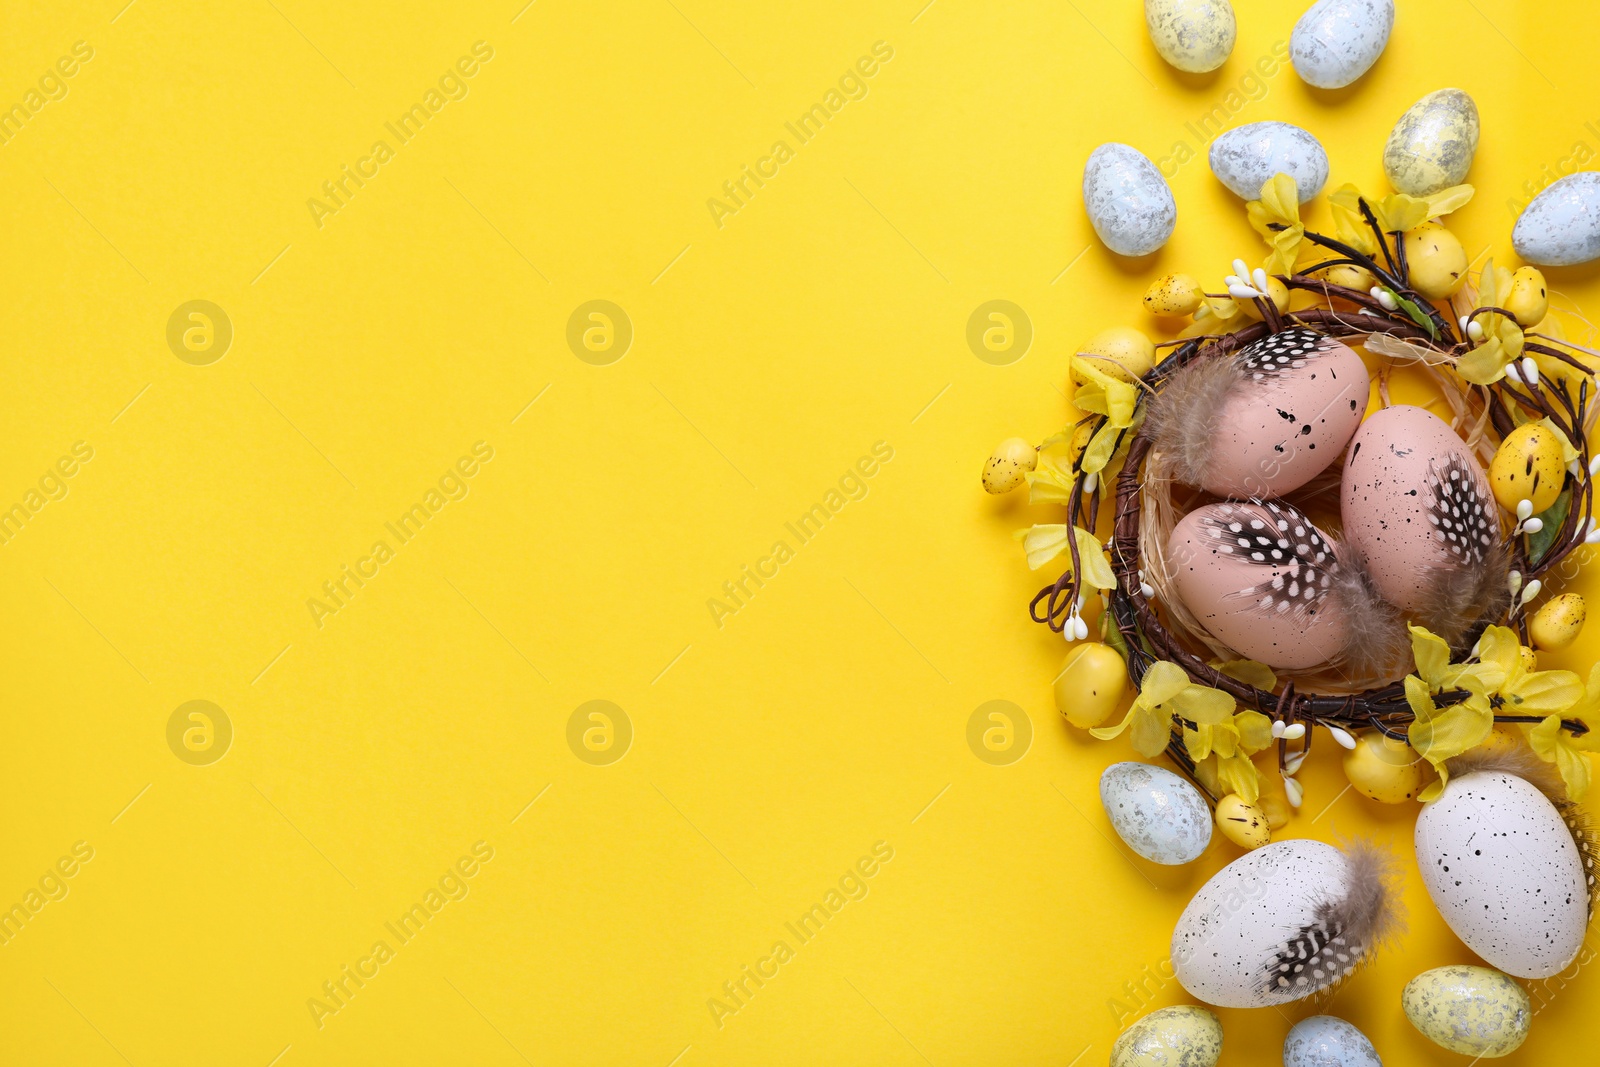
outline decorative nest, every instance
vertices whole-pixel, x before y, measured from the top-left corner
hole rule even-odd
[[[1549,419],[1577,452],[1558,504],[1542,515],[1543,527],[1535,534],[1496,511],[1503,541],[1524,591],[1596,539],[1588,431],[1595,420],[1593,366],[1579,357],[1600,353],[1532,328],[1524,335],[1509,310],[1479,298],[1493,292],[1492,263],[1441,309],[1413,286],[1401,231],[1380,223],[1382,210],[1352,191],[1350,200],[1369,234],[1356,242],[1319,234],[1251,203],[1251,222],[1269,243],[1292,229],[1328,257],[1272,276],[1291,292],[1311,293],[1318,306],[1284,311],[1266,294],[1252,297],[1249,279],[1229,278],[1235,304],[1253,301],[1253,314],[1229,314],[1228,299],[1210,296],[1191,332],[1215,321],[1223,328],[1158,346],[1170,350],[1139,382],[1136,415],[1117,433],[1108,458],[1094,472],[1083,468],[1084,445],[1111,426],[1110,414],[1091,414],[1052,442],[1075,441],[1063,472],[1073,479],[1047,498],[1065,503],[1067,571],[1031,599],[1030,617],[1069,638],[1088,635],[1078,614],[1093,583],[1084,583],[1083,549],[1073,527],[1094,533],[1106,486],[1118,458],[1109,554],[1115,585],[1108,592],[1101,634],[1123,654],[1135,687],[1158,660],[1177,664],[1194,683],[1221,691],[1284,726],[1305,723],[1303,748],[1291,754],[1277,725],[1279,771],[1296,769],[1318,724],[1347,731],[1370,728],[1404,741],[1416,715],[1401,678],[1350,680],[1330,671],[1276,672],[1270,690],[1219,669],[1212,661],[1229,658],[1229,651],[1204,631],[1171,590],[1164,555],[1185,487],[1174,485],[1141,414],[1178,370],[1198,361],[1222,358],[1286,328],[1305,327],[1365,349],[1386,361],[1377,374],[1380,394],[1387,405],[1389,365],[1419,365],[1452,410],[1454,427],[1486,468],[1501,440],[1523,422]],[[1506,611],[1480,619],[1452,651],[1466,658],[1487,625],[1505,625],[1527,642],[1526,598],[1513,588]],[[1196,726],[1177,714],[1166,753],[1215,799],[1199,778],[1183,732]],[[1340,462],[1288,499],[1299,503],[1337,489]],[[1333,283],[1340,267],[1357,268],[1379,282],[1370,292]],[[1496,703],[1494,722],[1538,724],[1548,716],[1514,714]],[[1432,698],[1440,709],[1468,699],[1468,691],[1445,689]],[[1584,720],[1562,717],[1560,727],[1574,739],[1589,731]],[[1539,375],[1538,363],[1563,372]],[[1457,364],[1470,357],[1471,375]],[[1491,340],[1502,349],[1481,351]]]

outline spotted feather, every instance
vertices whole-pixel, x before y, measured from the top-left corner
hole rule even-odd
[[[1236,357],[1237,364],[1255,381],[1277,377],[1292,370],[1298,370],[1321,353],[1335,350],[1337,346],[1324,336],[1306,328],[1294,327],[1268,336],[1240,350]]]
[[[1320,609],[1320,599],[1332,594],[1340,565],[1333,545],[1299,511],[1272,501],[1224,503],[1211,511],[1202,529],[1219,552],[1236,557],[1265,569],[1260,581],[1231,595],[1235,598],[1254,599],[1262,612],[1269,611],[1301,620]]]

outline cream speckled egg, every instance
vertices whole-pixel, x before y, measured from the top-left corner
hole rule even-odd
[[[1128,846],[1145,859],[1164,865],[1180,865],[1194,860],[1204,852],[1212,837],[1211,812],[1193,785],[1171,771],[1143,763],[1123,762],[1110,765],[1100,777],[1101,801],[1116,832]]]
[[[1177,478],[1219,496],[1235,498],[1276,498],[1301,487],[1332,464],[1358,427],[1368,402],[1370,378],[1359,356],[1344,344],[1305,328],[1290,328],[1262,339],[1229,356],[1214,356],[1192,363],[1171,377],[1150,408],[1156,447],[1177,463]]]
[[[1344,543],[1363,555],[1378,593],[1407,613],[1426,614],[1436,608],[1441,584],[1456,577],[1486,573],[1486,562],[1497,553],[1499,542],[1498,512],[1485,474],[1462,440],[1444,421],[1422,408],[1400,404],[1372,414],[1361,426],[1350,445],[1343,473],[1341,505]]]
[[[1371,1042],[1358,1028],[1346,1021],[1333,1016],[1321,1015],[1301,1020],[1292,1027],[1285,1041],[1283,1052],[1283,1067],[1382,1067],[1382,1063]]]
[[[1393,0],[1317,0],[1296,23],[1290,37],[1290,58],[1297,73],[1307,84],[1324,89],[1341,88],[1359,79],[1376,61],[1386,45],[1393,25],[1395,10]]]
[[[1573,174],[1561,178],[1539,193],[1517,219],[1512,234],[1513,247],[1519,256],[1528,262],[1548,266],[1562,266],[1582,264],[1600,258],[1600,173],[1591,171]]]
[[[1474,100],[1465,92],[1451,88],[1430,93],[1411,106],[1399,119],[1390,134],[1383,151],[1383,166],[1391,184],[1398,192],[1423,197],[1461,183],[1470,169],[1479,139],[1479,115]]]
[[[1321,921],[1320,907],[1330,898],[1343,896],[1348,883],[1348,862],[1341,850],[1320,841],[1298,839],[1271,843],[1229,863],[1201,888],[1182,913],[1172,939],[1171,952],[1176,975],[1183,988],[1200,1001],[1223,1007],[1260,1007],[1297,1001],[1330,985],[1354,969],[1365,951],[1340,935],[1329,936]]]
[[[1414,827],[1417,863],[1432,900],[1452,930],[1477,954],[1496,968],[1521,978],[1547,978],[1565,969],[1579,953],[1588,921],[1589,902],[1586,875],[1578,848],[1560,812],[1537,788],[1518,776],[1482,770],[1450,779],[1441,797],[1423,808]]]
[[[1231,54],[1236,38],[1236,19],[1229,0],[1145,0],[1145,17],[1152,43],[1165,61],[1181,71],[1196,73],[1209,72],[1221,66]]]
[[[1285,504],[1271,502],[1226,502],[1201,506],[1180,519],[1168,540],[1167,563],[1179,599],[1212,636],[1241,655],[1275,668],[1304,669],[1331,661],[1344,646],[1350,623],[1338,589],[1339,565],[1334,544],[1299,511]]]
[[[1158,1009],[1133,1024],[1116,1039],[1111,1052],[1110,1067],[1215,1067],[1222,1049],[1223,1033],[1220,1022],[1213,1013],[1199,1006],[1184,1005]]]
[[[1124,256],[1141,256],[1154,252],[1164,245],[1175,229],[1177,214],[1176,204],[1167,182],[1152,162],[1137,150],[1125,144],[1111,142],[1099,146],[1092,152],[1085,165],[1082,188],[1086,211],[1098,237],[1111,251]]]
[[[1533,1015],[1531,1001],[1525,990],[1508,976],[1488,968],[1457,964],[1426,971],[1409,981],[1402,994],[1402,1008],[1417,1031],[1441,1047],[1463,1055],[1491,1058],[1505,1056],[1520,1047],[1528,1035]]]

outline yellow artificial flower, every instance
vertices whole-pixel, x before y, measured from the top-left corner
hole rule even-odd
[[[1355,185],[1347,183],[1328,196],[1336,227],[1338,239],[1368,257],[1376,256],[1379,251],[1376,238],[1359,209],[1360,193]]]
[[[1270,718],[1256,710],[1233,713],[1230,720],[1212,724],[1196,722],[1193,728],[1186,725],[1183,730],[1185,748],[1197,764],[1210,762],[1209,771],[1218,781],[1250,803],[1254,803],[1259,797],[1259,772],[1249,757],[1267,748],[1273,743]]]
[[[1415,718],[1408,729],[1408,740],[1412,748],[1433,766],[1439,777],[1423,791],[1419,799],[1426,803],[1438,798],[1448,780],[1447,761],[1482,743],[1493,729],[1493,715],[1486,697],[1473,692],[1461,703],[1439,710],[1433,700],[1427,683],[1415,675],[1407,675],[1404,681],[1406,697]]]
[[[1584,798],[1590,784],[1590,770],[1587,752],[1579,749],[1577,741],[1563,729],[1561,714],[1552,714],[1536,725],[1525,727],[1524,731],[1532,749],[1542,760],[1555,764],[1564,782],[1569,799],[1577,803]]]
[[[1134,748],[1148,758],[1161,753],[1170,741],[1173,716],[1204,726],[1216,726],[1228,720],[1237,703],[1225,692],[1193,683],[1181,667],[1166,661],[1157,661],[1147,669],[1141,681],[1139,694],[1120,723],[1113,727],[1098,727],[1090,731],[1093,736],[1107,741],[1132,728],[1130,740]]]
[[[1218,672],[1246,684],[1268,692],[1274,691],[1278,685],[1275,673],[1266,665],[1253,660],[1244,659],[1210,664]]]
[[[1067,504],[1077,481],[1077,476],[1071,467],[1049,453],[1041,452],[1035,470],[1024,474],[1029,488],[1029,504]]]
[[[1235,331],[1253,322],[1231,296],[1203,297],[1201,310],[1197,311],[1194,320],[1180,331],[1179,337],[1184,339],[1204,335],[1223,335]]]
[[[1483,329],[1482,337],[1473,349],[1457,360],[1456,371],[1461,378],[1474,384],[1488,385],[1504,377],[1507,365],[1521,356],[1524,345],[1524,332],[1511,317],[1494,311],[1474,314],[1472,320]],[[1485,265],[1480,274],[1477,308],[1497,307],[1497,299],[1506,294],[1497,294],[1497,281],[1492,258]]]
[[[1451,664],[1449,644],[1424,628],[1416,625],[1409,625],[1410,638],[1418,676],[1427,684],[1429,691],[1435,693],[1448,690],[1465,689],[1487,700],[1491,692],[1497,690],[1505,680],[1505,673],[1497,661]]]
[[[1089,360],[1078,362],[1076,369],[1087,381],[1075,391],[1072,402],[1079,410],[1105,416],[1108,425],[1120,430],[1133,426],[1138,405],[1139,395],[1136,385],[1112,377],[1093,367]]]
[[[1293,177],[1280,173],[1263,183],[1260,199],[1248,202],[1246,206],[1249,223],[1266,241],[1271,250],[1265,265],[1267,272],[1274,275],[1292,275],[1305,228],[1300,219],[1297,185]]]
[[[1402,232],[1415,228],[1430,219],[1441,217],[1463,206],[1472,199],[1475,191],[1473,186],[1466,184],[1451,187],[1426,197],[1419,198],[1399,193],[1393,193],[1379,200],[1364,198],[1355,185],[1347,183],[1327,197],[1332,208],[1339,240],[1369,257],[1376,257],[1380,252],[1376,238],[1360,209],[1360,201],[1365,199],[1383,232]]]
[[[1030,569],[1036,570],[1068,551],[1068,530],[1075,537],[1079,554],[1080,586],[1106,590],[1115,589],[1116,579],[1099,540],[1089,531],[1081,527],[1062,524],[1038,524],[1026,530],[1018,531],[1016,536],[1023,541]]]
[[[1492,709],[1518,715],[1537,715],[1564,714],[1584,697],[1584,684],[1576,673],[1562,670],[1528,671],[1524,665],[1521,644],[1515,632],[1506,627],[1492,626],[1487,628],[1478,646],[1478,657],[1482,665],[1499,669],[1502,681],[1489,687],[1488,696]]]

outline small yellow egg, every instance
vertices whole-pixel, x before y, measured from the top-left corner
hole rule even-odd
[[[1236,794],[1228,794],[1218,801],[1215,814],[1217,825],[1226,838],[1249,851],[1270,843],[1271,834],[1267,817],[1258,806],[1247,802]]]
[[[1368,731],[1358,737],[1356,747],[1346,752],[1343,758],[1343,766],[1348,779],[1356,790],[1371,799],[1388,804],[1397,804],[1416,798],[1422,787],[1421,759],[1404,741],[1386,736],[1378,731]]]
[[[1155,347],[1150,338],[1139,330],[1131,327],[1116,327],[1102,332],[1081,345],[1069,364],[1069,373],[1074,384],[1082,385],[1087,382],[1078,369],[1080,361],[1086,361],[1095,369],[1104,374],[1129,382],[1149,372],[1155,364]]]
[[[1494,455],[1490,468],[1491,487],[1496,500],[1509,512],[1514,512],[1522,499],[1531,501],[1533,514],[1538,515],[1553,505],[1560,494],[1565,476],[1562,445],[1552,430],[1540,424],[1527,423],[1508,434]]]
[[[1127,688],[1127,666],[1119,653],[1106,644],[1095,642],[1084,642],[1075,645],[1067,654],[1063,667],[1054,682],[1054,697],[1059,711],[1072,725],[1082,729],[1089,729],[1101,725],[1118,709]]]
[[[1317,272],[1312,276],[1324,279],[1331,284],[1353,289],[1367,294],[1373,286],[1378,285],[1376,276],[1365,268],[1350,264],[1340,264]]]
[[[989,493],[998,495],[1011,492],[1025,483],[1025,475],[1036,468],[1038,456],[1037,448],[1021,438],[1014,437],[1002,441],[984,464],[982,475],[983,488]]]
[[[1280,313],[1284,312],[1288,309],[1289,299],[1289,292],[1285,284],[1276,277],[1268,277],[1268,294],[1273,304]],[[1252,299],[1237,301],[1241,310],[1248,318],[1259,322],[1262,317],[1259,301]]]
[[[1143,303],[1151,314],[1162,317],[1173,317],[1193,314],[1200,306],[1203,293],[1198,281],[1186,274],[1175,273],[1161,276],[1148,288],[1143,297]]]
[[[1537,671],[1537,656],[1534,649],[1526,645],[1521,645],[1519,652],[1520,659],[1524,671],[1531,673]]]
[[[1502,306],[1526,329],[1538,325],[1545,317],[1548,311],[1548,299],[1546,283],[1543,274],[1536,267],[1524,266],[1513,273],[1508,293],[1502,299]]]
[[[1548,600],[1528,622],[1530,640],[1541,650],[1558,651],[1569,647],[1579,635],[1586,621],[1586,605],[1582,595],[1575,593],[1565,593]]]
[[[1473,749],[1473,753],[1495,758],[1509,757],[1513,755],[1526,752],[1527,746],[1520,733],[1512,733],[1517,728],[1508,726],[1496,726],[1479,746]]]
[[[1459,239],[1447,229],[1435,223],[1426,223],[1402,235],[1411,284],[1419,292],[1431,299],[1440,299],[1453,295],[1461,286],[1466,278],[1468,259]]]
[[[1070,466],[1076,467],[1080,461],[1095,433],[1095,427],[1093,423],[1084,422],[1077,425],[1074,430],[1068,449]]]

